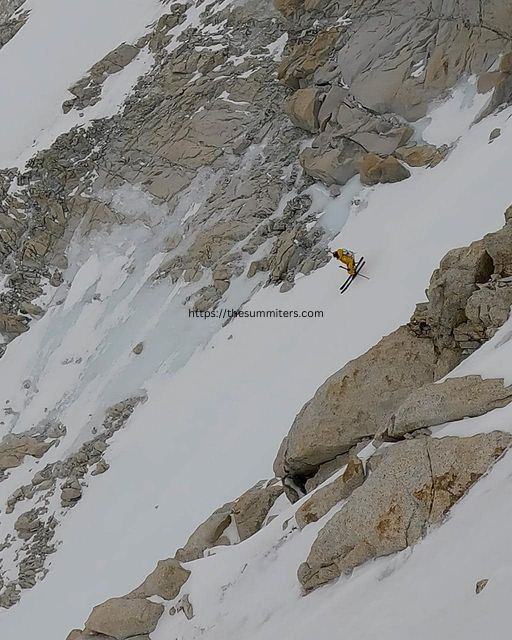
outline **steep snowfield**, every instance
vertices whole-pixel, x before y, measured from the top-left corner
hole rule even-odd
[[[306,640],[313,637],[329,640],[340,635],[365,640],[387,640],[447,638],[458,640],[476,640],[487,634],[497,638],[508,638],[510,622],[507,601],[512,573],[510,562],[510,526],[512,511],[509,498],[511,469],[510,458],[505,458],[453,510],[448,520],[413,548],[369,563],[358,569],[348,578],[343,578],[304,597],[300,593],[296,570],[321,527],[332,514],[298,532],[283,524],[292,517],[295,508],[289,508],[254,537],[237,546],[228,548],[209,558],[191,563],[192,575],[186,589],[193,594],[195,618],[189,623],[181,613],[171,618],[164,615],[156,631],[152,636],[155,640],[180,639],[234,640],[240,638],[255,640]],[[475,596],[475,582],[487,577],[490,582],[481,594]]]
[[[162,14],[166,7],[158,0],[90,0],[86,2],[62,0],[29,0],[19,8],[19,12],[30,11],[29,20],[11,41],[2,49],[0,57],[0,83],[3,88],[2,94],[0,140],[0,167],[8,167],[22,165],[36,150],[50,146],[56,137],[84,120],[75,110],[64,116],[61,105],[69,96],[68,87],[81,78],[93,64],[123,42],[132,42],[144,33],[146,27]],[[99,105],[87,110],[87,119],[108,116],[116,112],[138,77],[149,65],[149,58],[143,53],[127,68],[109,81]]]
[[[127,225],[108,237],[100,234],[71,245],[71,268],[63,275],[71,287],[62,305],[61,293],[47,292],[48,313],[21,338],[13,343],[0,363],[0,406],[13,408],[1,430],[19,432],[57,415],[69,429],[59,448],[48,453],[43,464],[61,458],[88,437],[106,407],[131,395],[147,392],[148,401],[136,409],[126,428],[115,435],[105,456],[112,467],[102,478],[91,478],[80,504],[66,515],[56,533],[62,544],[52,558],[49,575],[0,618],[2,637],[56,640],[84,621],[92,606],[113,595],[125,593],[146,575],[158,559],[172,555],[199,522],[226,500],[234,498],[262,477],[269,477],[277,448],[298,410],[329,375],[408,319],[441,257],[452,247],[463,245],[502,225],[504,208],[509,205],[509,149],[512,138],[511,110],[467,128],[485,99],[468,100],[475,88],[470,84],[454,92],[453,127],[443,130],[462,137],[450,157],[433,170],[417,169],[411,179],[396,185],[362,188],[356,180],[350,185],[360,202],[351,206],[343,195],[328,207],[330,220],[349,218],[336,242],[367,256],[369,280],[360,279],[343,298],[337,294],[343,275],[333,263],[298,282],[285,296],[270,287],[253,295],[246,310],[319,310],[324,318],[236,319],[223,328],[219,319],[190,318],[182,304],[187,288],[170,289],[167,281],[148,286],[147,280],[162,260],[153,238],[174,223],[148,202],[136,205],[147,217],[146,224]],[[477,626],[468,623],[479,611],[468,612],[463,633],[452,625],[470,605],[475,580],[497,569],[498,555],[485,563],[486,514],[496,521],[490,546],[498,550],[507,540],[498,527],[508,518],[505,500],[507,459],[456,510],[451,521],[412,551],[365,566],[352,577],[300,600],[295,574],[319,525],[310,528],[281,545],[282,523],[291,509],[254,538],[199,565],[193,585],[197,618],[177,635],[182,638],[256,639],[330,637],[340,630],[359,638],[432,637],[446,615],[452,623],[450,638],[477,638]],[[15,470],[0,486],[2,502],[38,468],[38,462]],[[228,293],[223,308],[236,308],[250,296],[255,283],[242,278]],[[441,137],[447,114],[435,110],[424,137]],[[499,599],[490,600],[499,579],[477,601],[486,607],[479,624],[499,606]],[[24,507],[20,506],[0,524],[0,540]],[[168,639],[170,617],[164,616],[153,638]],[[121,194],[119,204],[130,215],[134,195]],[[488,145],[489,132],[499,125],[502,136]],[[156,5],[142,2],[140,12],[150,17]],[[105,51],[127,35],[106,37]],[[130,349],[144,339],[144,352],[136,358]],[[220,585],[237,584],[218,602]],[[462,366],[478,368],[478,354]],[[85,69],[100,50],[79,62]],[[136,22],[135,2],[126,13]],[[248,557],[255,559],[241,575]],[[461,116],[466,125],[457,130]]]
[[[321,225],[343,231],[333,244],[347,246],[366,256],[368,280],[359,279],[343,298],[337,292],[344,275],[333,263],[298,282],[285,296],[272,287],[255,292],[261,281],[243,276],[229,290],[221,307],[234,310],[246,301],[245,310],[322,311],[323,318],[239,318],[222,327],[222,318],[190,318],[183,303],[191,287],[149,281],[165,257],[159,253],[160,239],[186,221],[187,211],[167,212],[134,188],[115,193],[116,206],[129,220],[114,233],[75,237],[69,250],[70,268],[63,274],[69,289],[48,290],[43,301],[49,312],[12,344],[0,362],[1,435],[23,431],[56,417],[69,429],[58,448],[50,450],[43,460],[17,468],[0,485],[0,503],[44,465],[64,457],[90,438],[110,405],[143,392],[148,398],[111,442],[106,457],[112,468],[102,477],[90,478],[79,505],[64,516],[55,536],[62,544],[50,559],[49,574],[12,609],[0,612],[0,637],[10,639],[63,640],[71,628],[81,625],[94,605],[135,586],[160,559],[171,555],[212,510],[270,474],[277,448],[299,409],[328,376],[409,318],[440,258],[451,248],[465,244],[502,225],[504,209],[510,204],[509,151],[512,140],[511,108],[470,128],[487,97],[477,95],[470,79],[418,126],[426,140],[438,144],[459,142],[447,160],[434,169],[415,169],[409,181],[364,189],[355,178],[338,199],[328,199],[323,188],[313,187]],[[454,510],[447,523],[413,549],[360,568],[354,575],[301,598],[295,572],[325,519],[299,533],[282,526],[295,510],[281,499],[279,516],[251,540],[195,563],[190,584],[196,615],[192,622],[164,615],[152,640],[207,638],[211,640],[301,640],[315,636],[331,640],[341,632],[357,639],[444,638],[475,640],[485,633],[504,638],[508,628],[505,599],[512,575],[502,560],[509,552],[511,461],[506,457]],[[84,112],[61,113],[68,87],[117,44],[135,41],[166,8],[156,0],[29,0],[20,10],[31,10],[28,22],[0,53],[0,80],[5,90],[0,105],[0,166],[22,165],[36,150],[48,146],[64,130],[116,112],[140,75],[151,66],[151,56],[144,50],[124,71],[107,80],[100,103]],[[492,340],[452,373],[503,376],[511,383],[510,358],[512,325],[509,321]],[[511,425],[512,408],[438,429],[437,435],[470,434]],[[25,506],[21,504],[0,522],[2,541]],[[490,576],[489,586],[475,600],[474,583]],[[198,21],[198,10],[192,7],[179,31]],[[503,135],[489,145],[489,133],[499,126]],[[278,57],[286,40],[284,35],[271,50]],[[136,357],[131,348],[144,340],[144,352]],[[205,196],[199,190],[190,201],[197,206]]]

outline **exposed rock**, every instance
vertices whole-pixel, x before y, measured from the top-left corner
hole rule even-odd
[[[283,487],[279,484],[275,484],[267,487],[258,487],[251,489],[238,498],[234,504],[232,510],[232,515],[236,525],[240,540],[243,541],[250,537],[260,530],[269,511],[278,497],[283,493]]]
[[[500,63],[500,69],[496,72],[491,72],[479,78],[478,88],[480,92],[484,93],[486,88],[488,90],[494,88],[493,94],[489,103],[479,116],[479,120],[489,115],[502,106],[510,103],[512,96],[512,70],[510,62],[511,54],[508,53],[502,56]]]
[[[193,606],[189,599],[189,595],[185,594],[178,602],[175,607],[171,607],[170,611],[170,615],[175,615],[181,611],[183,612],[188,621],[193,618],[194,614]]]
[[[400,127],[385,132],[380,130],[372,131],[362,131],[351,134],[350,139],[357,143],[367,152],[381,156],[387,156],[395,152],[396,149],[407,142],[413,133],[411,127]],[[383,123],[378,122],[375,126],[381,126]]]
[[[395,151],[395,157],[413,167],[427,166],[434,166],[440,162],[445,157],[447,152],[447,148],[438,149],[435,145],[426,144],[422,145],[419,145],[400,147]]]
[[[91,473],[92,476],[95,476],[100,475],[104,473],[109,470],[110,466],[103,458],[101,458],[96,465],[94,469]]]
[[[183,568],[180,562],[172,557],[168,559],[159,561],[153,572],[146,578],[142,584],[129,594],[129,597],[143,598],[154,596],[158,596],[166,600],[173,600],[179,593],[182,587],[188,579],[191,572]]]
[[[41,231],[35,234],[27,241],[23,254],[23,260],[25,263],[30,262],[37,262],[37,260],[46,254],[50,246],[50,234],[46,231]]]
[[[507,223],[502,229],[494,233],[487,234],[483,240],[483,246],[485,250],[490,257],[494,267],[494,272],[502,277],[507,277],[512,276],[512,225]]]
[[[139,342],[132,350],[135,355],[140,355],[143,351],[144,347],[144,343],[143,342]]]
[[[291,53],[283,59],[278,69],[278,78],[285,84],[294,90],[304,86],[304,82],[311,77],[318,68],[328,60],[340,35],[338,29],[331,29],[317,33],[310,43],[302,43],[296,46]]]
[[[366,185],[374,185],[380,183],[395,183],[409,178],[411,174],[408,169],[401,164],[397,159],[392,156],[383,158],[373,153],[369,153],[363,157],[359,165],[361,182]]]
[[[20,335],[28,330],[28,324],[27,320],[24,316],[7,313],[0,313],[0,333],[9,339],[12,339]]]
[[[487,93],[495,88],[500,82],[503,78],[503,74],[499,71],[491,71],[489,72],[485,72],[479,75],[477,85],[477,90],[479,94],[483,94]]]
[[[512,387],[505,387],[502,379],[483,379],[479,376],[468,376],[457,378],[448,378],[442,382],[426,385],[411,394],[392,416],[388,428],[389,434],[394,437],[398,437],[415,430],[439,425],[444,423],[482,415],[494,409],[506,406],[512,401]]]
[[[135,46],[124,43],[109,53],[101,60],[92,67],[90,73],[92,77],[100,79],[118,72],[128,65],[139,53],[139,49]]]
[[[512,303],[512,283],[493,278],[490,282],[482,286],[471,295],[466,305],[465,312],[467,322],[455,328],[454,333],[455,339],[459,342],[465,339],[462,334],[466,334],[466,339],[476,339],[481,342],[493,337],[499,328],[508,320]]]
[[[318,92],[312,88],[298,89],[292,96],[285,101],[284,106],[284,110],[295,125],[307,131],[314,132],[319,129],[318,115],[321,103],[319,99]]]
[[[46,442],[40,438],[26,435],[8,435],[0,443],[0,471],[2,471],[19,466],[27,455],[36,458],[41,458],[48,450],[52,446],[52,442]]]
[[[499,128],[494,128],[491,132],[489,138],[489,142],[493,142],[496,139],[501,136],[501,129]]]
[[[440,439],[420,438],[399,443],[382,452],[383,458],[363,485],[354,491],[343,508],[334,515],[318,534],[307,559],[299,568],[298,577],[305,590],[311,590],[343,574],[348,574],[356,567],[373,558],[388,555],[404,549],[418,541],[428,525],[440,523],[444,515],[511,444],[512,436],[501,432],[493,432],[468,438],[451,437]]]
[[[154,631],[164,610],[163,605],[154,603],[144,598],[112,598],[100,605],[94,607],[85,625],[85,631],[95,634],[104,634],[119,640],[125,640],[134,636],[148,634]]]
[[[182,562],[188,562],[203,557],[204,551],[209,548],[213,547],[231,522],[231,512],[234,502],[229,502],[218,509],[192,533],[184,547],[177,550],[176,555],[176,559]]]
[[[70,87],[69,91],[75,96],[73,99],[65,101],[62,106],[64,114],[74,107],[80,109],[96,104],[101,96],[101,88],[105,79],[109,76],[119,72],[124,68],[137,56],[140,51],[138,47],[130,44],[123,43],[116,48],[95,64],[91,68],[86,76]]]
[[[29,13],[27,11],[17,17],[10,19],[6,22],[0,21],[0,49],[11,40],[25,24],[28,18]]]
[[[475,586],[475,591],[477,595],[486,587],[489,581],[489,579],[482,579],[478,581]]]
[[[332,460],[324,463],[320,465],[316,474],[305,482],[305,489],[307,493],[311,492],[324,482],[336,472],[347,464],[349,460],[349,452],[338,456]]]
[[[418,338],[406,328],[402,327],[382,340],[365,354],[349,363],[325,382],[297,416],[288,435],[285,447],[275,464],[276,475],[313,476],[320,465],[347,451],[363,438],[375,435],[388,421],[392,414],[412,391],[425,384],[433,382],[436,357],[433,344],[428,340]]]
[[[364,150],[357,144],[348,139],[341,139],[336,149],[327,149],[316,147],[306,148],[300,155],[300,162],[306,173],[312,177],[320,180],[327,185],[337,184],[342,186],[358,173],[360,162],[364,155]]]
[[[67,640],[116,640],[112,636],[108,636],[104,634],[96,634],[96,633],[92,635],[88,632],[84,630],[74,629],[68,636]],[[144,635],[140,636],[134,636],[129,639],[131,640],[151,640],[148,635]]]
[[[305,502],[299,508],[296,512],[295,516],[298,527],[302,530],[307,525],[317,521],[330,511],[336,504],[350,496],[352,492],[364,482],[365,476],[363,465],[359,459],[354,457],[348,463],[345,470],[341,475],[326,486],[320,488]]]
[[[81,499],[82,495],[82,487],[77,479],[72,478],[63,483],[61,490],[61,503],[63,507],[69,507],[73,506]]]
[[[489,281],[495,269],[494,259],[487,250],[486,239],[474,242],[468,247],[458,248],[448,252],[441,262],[439,268],[433,274],[427,291],[428,305],[419,305],[411,320],[411,326],[418,335],[424,335],[432,338],[439,349],[453,348],[456,343],[454,336],[454,329],[467,321],[466,308],[468,301],[479,285]],[[489,247],[498,260],[500,255],[505,259],[505,251],[502,247],[502,241],[490,236],[486,236],[489,240]]]
[[[6,609],[10,608],[16,604],[20,599],[20,592],[17,587],[16,583],[8,584],[0,595],[0,607]]]
[[[38,529],[42,526],[42,524],[37,515],[37,513],[32,510],[20,515],[14,524],[14,528],[22,539],[26,540],[33,536]]]

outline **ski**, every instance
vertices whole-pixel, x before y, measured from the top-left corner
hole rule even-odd
[[[364,257],[361,257],[359,261],[356,264],[356,271],[354,275],[353,276],[349,276],[345,282],[340,288],[340,292],[341,294],[345,292],[350,286],[361,270],[364,266],[365,265],[365,261]]]

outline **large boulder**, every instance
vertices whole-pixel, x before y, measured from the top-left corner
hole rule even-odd
[[[234,502],[230,502],[217,509],[206,521],[199,525],[189,538],[184,547],[177,550],[176,557],[180,562],[188,562],[203,557],[205,550],[216,545],[217,542],[231,522],[231,513]]]
[[[343,473],[325,486],[319,489],[306,501],[302,504],[296,512],[295,516],[298,527],[302,530],[307,525],[317,521],[330,511],[336,504],[349,497],[353,491],[363,483],[365,478],[365,474],[363,464],[357,457],[353,457],[348,463]]]
[[[142,584],[129,594],[130,597],[146,598],[153,596],[158,596],[166,600],[173,600],[179,593],[182,587],[188,579],[191,573],[190,571],[182,567],[181,563],[173,557],[168,559],[159,561],[153,572],[149,574]]]
[[[284,102],[284,110],[294,124],[300,128],[310,132],[318,131],[319,126],[318,115],[321,103],[317,91],[312,88],[297,89],[297,91]]]
[[[410,177],[410,171],[393,156],[389,156],[384,158],[374,153],[368,153],[362,159],[359,166],[361,181],[363,184],[371,186],[380,183],[395,183],[406,179]]]
[[[346,503],[319,532],[306,561],[299,567],[298,577],[305,590],[310,590],[351,571],[356,567],[373,558],[388,555],[404,549],[418,541],[424,533],[428,525],[439,523],[444,515],[511,444],[512,436],[501,431],[467,438],[446,437],[442,439],[420,438],[401,442],[385,450],[379,463],[363,485],[354,491]]]
[[[364,154],[364,150],[357,144],[348,139],[340,139],[335,149],[322,146],[308,148],[304,149],[299,158],[301,164],[305,172],[312,177],[321,181],[328,186],[336,184],[343,186],[353,177],[358,173],[360,161]]]
[[[260,530],[269,511],[278,497],[283,493],[283,488],[281,484],[274,484],[267,487],[256,487],[246,492],[236,501],[233,507],[232,513],[237,529],[240,541],[246,540]]]
[[[334,459],[320,465],[316,473],[305,482],[305,489],[307,493],[312,492],[332,476],[339,470],[347,465],[351,454],[347,452],[334,458]]]
[[[466,247],[450,250],[441,261],[440,266],[432,275],[427,292],[428,303],[424,306],[419,306],[411,321],[411,326],[415,326],[415,332],[425,334],[432,338],[438,348],[452,347],[454,343],[454,329],[467,321],[465,309],[469,299],[477,289],[479,284],[487,283],[494,272],[495,266],[484,240],[479,240]]]
[[[492,338],[500,327],[506,322],[509,317],[512,303],[512,283],[500,280],[493,280],[488,283],[472,294],[467,303],[465,310],[468,327],[482,335],[483,339],[488,339]]]
[[[483,240],[483,245],[485,250],[492,260],[494,267],[494,272],[503,277],[508,277],[512,276],[512,224],[508,221],[503,228],[496,232],[486,235]]]
[[[11,340],[25,332],[28,331],[28,320],[25,316],[8,313],[4,313],[0,312],[0,333],[9,340]]]
[[[154,631],[164,611],[164,606],[142,598],[135,598],[124,597],[110,599],[94,608],[91,613],[85,625],[85,631],[91,634],[103,634],[119,640],[125,640],[132,637],[150,633]]]
[[[437,165],[445,156],[448,150],[447,148],[438,149],[435,145],[426,144],[418,145],[415,144],[410,146],[399,147],[394,153],[397,158],[412,167],[431,166]]]
[[[383,339],[365,354],[350,362],[326,381],[317,391],[315,395],[302,409],[295,420],[276,460],[274,470],[278,476],[286,475],[307,477],[314,475],[320,465],[347,451],[362,439],[374,435],[387,424],[391,416],[412,391],[434,380],[436,354],[431,340],[419,338],[404,326]]]
[[[409,127],[396,127],[387,132],[373,131],[360,131],[350,136],[351,139],[362,147],[368,152],[380,156],[388,156],[393,153],[411,137],[413,130]]]
[[[125,67],[139,54],[140,50],[134,45],[123,43],[109,53],[92,67],[90,71],[90,75],[102,81],[106,76],[117,73]]]
[[[402,404],[391,418],[388,429],[389,436],[399,437],[418,429],[436,426],[444,423],[482,415],[494,409],[506,406],[512,401],[512,386],[506,388],[502,379],[483,379],[479,376],[468,376],[457,378],[450,378],[438,383],[429,384],[412,393]]]

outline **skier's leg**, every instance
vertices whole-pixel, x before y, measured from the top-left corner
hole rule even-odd
[[[356,264],[355,260],[353,256],[349,256],[349,260],[347,266],[347,270],[349,274],[349,275],[354,276],[356,272]]]

